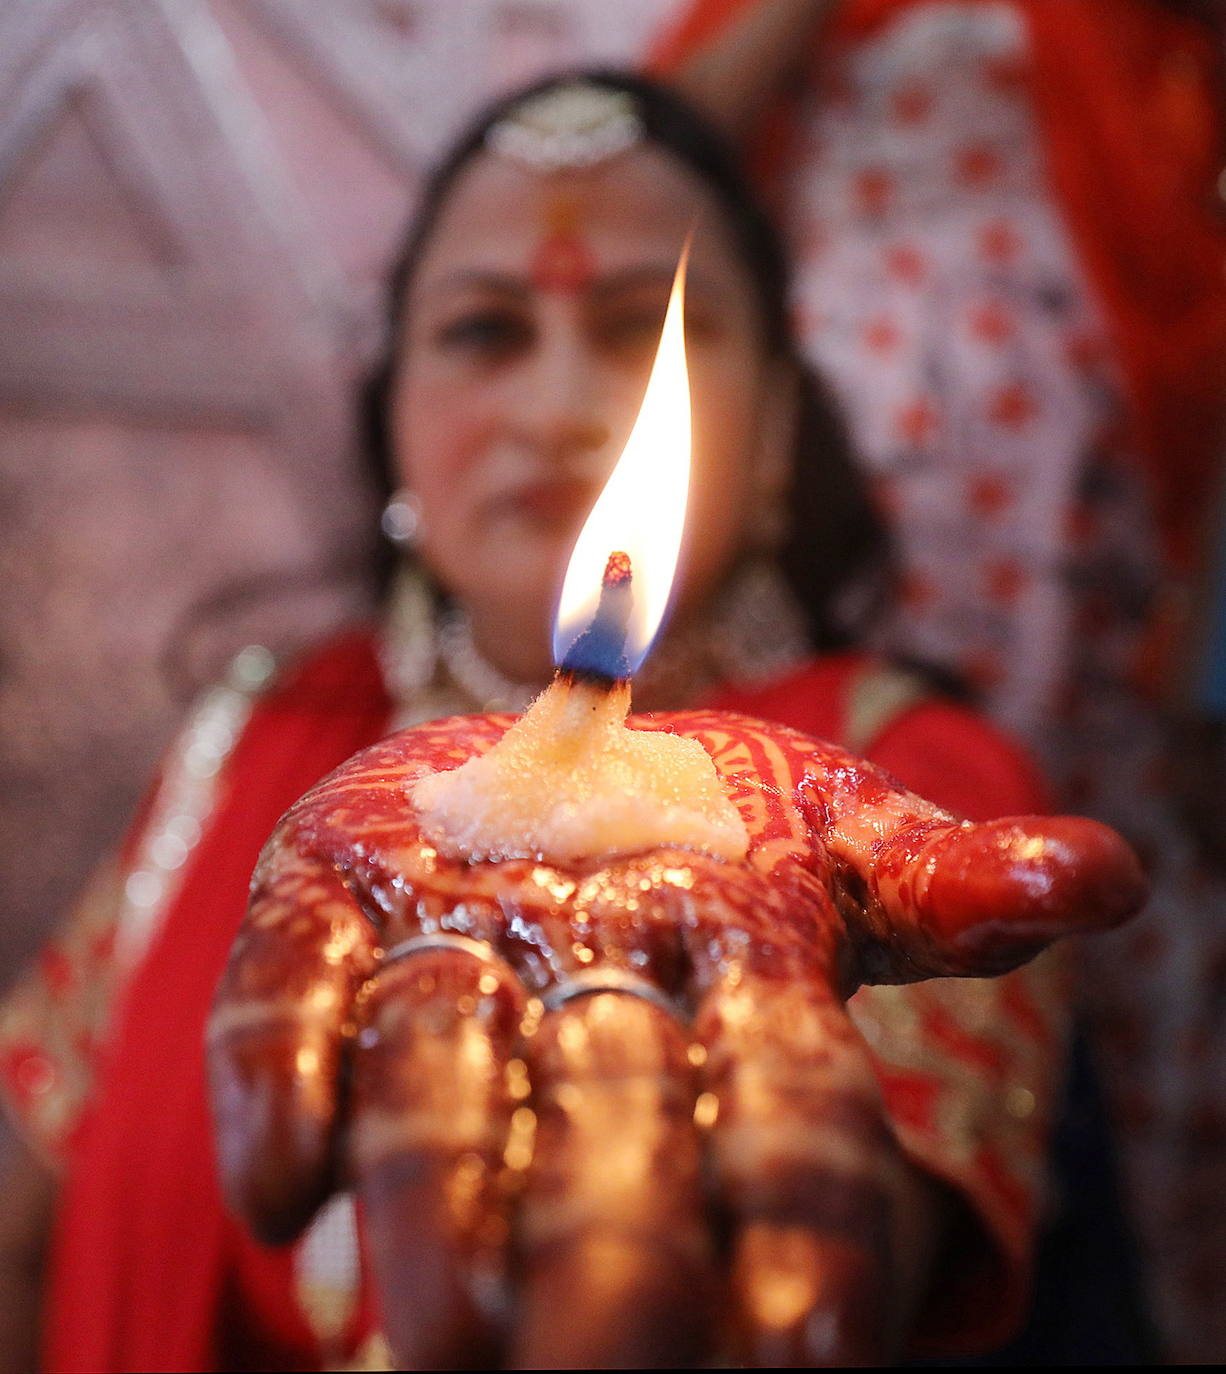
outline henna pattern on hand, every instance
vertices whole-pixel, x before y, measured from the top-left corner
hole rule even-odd
[[[561,867],[527,860],[473,864],[446,858],[423,839],[407,793],[410,782],[489,748],[508,727],[509,717],[456,718],[408,730],[359,754],[290,809],[266,847],[210,1025],[210,1070],[223,1184],[231,1204],[270,1242],[293,1237],[337,1184],[351,1183],[364,1201],[369,1245],[391,1348],[405,1367],[649,1365],[699,1362],[718,1346],[754,1363],[877,1362],[896,1350],[889,1315],[892,1217],[903,1192],[903,1168],[865,1050],[842,1005],[860,983],[996,973],[1017,966],[1060,935],[1114,926],[1141,905],[1145,884],[1134,856],[1114,832],[1085,819],[1028,817],[977,824],[958,821],[834,745],[728,713],[686,712],[631,722],[696,737],[710,754],[752,838],[743,864],[672,848]]]

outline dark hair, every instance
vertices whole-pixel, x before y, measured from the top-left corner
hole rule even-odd
[[[724,212],[733,247],[750,280],[759,308],[764,344],[770,353],[793,360],[802,385],[789,500],[789,526],[781,553],[782,566],[808,618],[814,647],[831,647],[852,638],[872,611],[866,596],[850,616],[835,611],[853,588],[871,586],[879,593],[890,558],[886,530],[854,465],[846,429],[825,388],[798,356],[789,317],[789,272],[779,233],[750,188],[731,149],[707,121],[669,88],[635,75],[601,69],[569,71],[536,82],[494,102],[473,121],[427,178],[420,208],[390,277],[386,350],[365,389],[362,410],[364,436],[375,482],[386,500],[394,485],[395,466],[388,424],[391,394],[399,368],[405,300],[449,193],[467,166],[485,147],[486,133],[525,101],[561,85],[579,81],[631,96],[647,142],[670,154],[700,178]]]

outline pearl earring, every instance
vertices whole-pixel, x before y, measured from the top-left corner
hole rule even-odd
[[[385,507],[381,517],[381,527],[385,536],[398,547],[406,550],[413,547],[419,537],[421,528],[421,513],[419,500],[413,492],[405,486],[395,491]]]

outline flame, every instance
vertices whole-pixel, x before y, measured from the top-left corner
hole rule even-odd
[[[621,550],[630,556],[633,595],[624,655],[633,672],[642,664],[662,623],[669,603],[685,523],[691,463],[691,422],[689,384],[684,342],[684,286],[689,247],[687,242],[677,267],[658,348],[638,416],[621,455],[576,541],[568,566],[555,619],[553,646],[555,662],[561,662],[572,643],[594,619],[608,555]]]

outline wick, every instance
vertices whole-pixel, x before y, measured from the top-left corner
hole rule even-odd
[[[630,556],[621,550],[609,554],[602,580],[598,605],[591,623],[576,639],[565,654],[559,667],[559,676],[607,687],[629,679],[631,672],[625,651],[632,601],[632,570]]]
[[[631,561],[627,553],[616,551],[609,555],[602,578],[602,593],[601,600],[602,604],[608,589],[630,584],[632,576]]]

